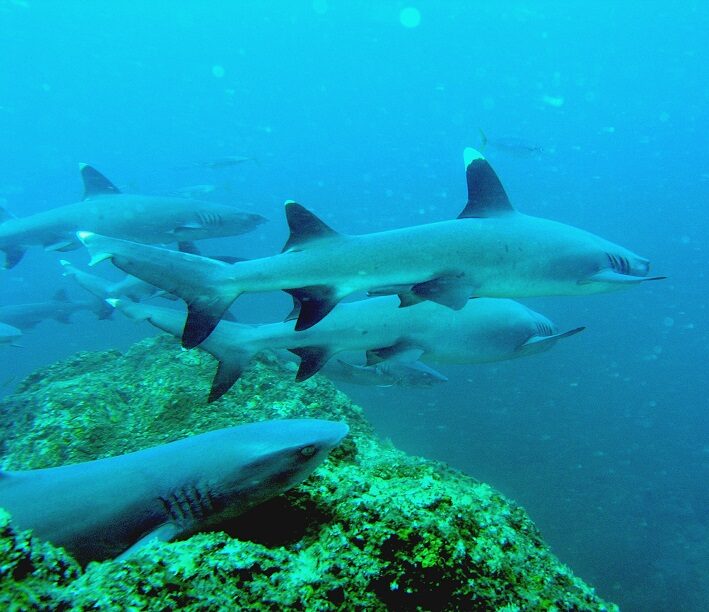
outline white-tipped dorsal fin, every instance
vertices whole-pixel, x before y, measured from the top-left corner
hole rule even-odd
[[[501,183],[495,172],[482,154],[474,148],[469,147],[464,150],[464,157],[468,194],[468,202],[463,210],[457,218],[479,218],[499,216],[515,212]]]
[[[286,217],[290,232],[289,238],[284,246],[283,251],[299,249],[306,245],[307,243],[325,238],[333,238],[341,235],[326,224],[313,213],[301,205],[293,201],[289,200],[285,204]]]
[[[83,199],[101,195],[111,195],[120,194],[120,190],[109,180],[103,175],[90,165],[80,162],[79,167],[84,187],[84,192]]]

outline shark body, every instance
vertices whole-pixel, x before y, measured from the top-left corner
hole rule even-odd
[[[248,232],[265,221],[264,217],[228,206],[204,201],[176,197],[124,194],[104,176],[90,166],[81,164],[81,173],[85,189],[84,200],[22,218],[17,218],[0,208],[0,250],[5,251],[5,268],[12,268],[20,261],[28,247],[38,245],[53,251],[68,251],[81,246],[75,235],[78,230],[85,229],[121,238],[148,243],[190,242],[199,239],[230,236]]]
[[[109,558],[132,551],[154,538],[165,541],[209,528],[293,487],[307,477],[349,431],[345,423],[311,419],[287,419],[255,423],[217,430],[125,455],[53,468],[14,472],[0,472],[0,506],[10,512],[16,525],[67,549],[81,563]]]
[[[61,323],[69,323],[73,314],[85,310],[92,312],[100,319],[105,319],[111,316],[111,310],[101,299],[80,300],[76,301],[69,298],[64,290],[58,290],[51,301],[19,304],[0,305],[0,321],[18,328],[24,331],[31,330],[43,321],[52,319]]]
[[[512,206],[497,175],[479,151],[465,149],[468,201],[458,219],[358,236],[342,236],[296,202],[286,202],[286,215],[291,233],[281,255],[230,264],[79,231],[79,237],[92,253],[92,263],[110,258],[117,267],[184,299],[189,309],[182,340],[184,347],[195,347],[207,337],[231,303],[243,292],[286,290],[302,304],[295,330],[304,330],[322,320],[342,298],[357,291],[398,295],[403,307],[428,299],[457,310],[464,307],[470,297],[526,297],[560,295],[581,295],[613,291],[650,279],[648,260],[589,232],[564,224],[519,213]]]
[[[139,301],[159,295],[175,299],[156,287],[137,278],[129,275],[118,281],[111,281],[86,272],[74,266],[66,260],[60,260],[63,270],[63,275],[71,278],[81,287],[93,295],[102,300],[113,298],[126,297],[133,301]]]
[[[438,363],[465,364],[499,361],[547,350],[559,339],[579,332],[584,328],[578,328],[559,334],[555,325],[545,317],[512,300],[480,298],[469,301],[463,309],[456,311],[428,301],[404,309],[398,308],[398,301],[393,295],[337,305],[330,315],[311,328],[296,333],[294,321],[254,326],[245,325],[222,321],[200,347],[214,356],[219,362],[208,401],[217,400],[231,387],[256,353],[270,349],[287,349],[301,358],[296,380],[303,381],[316,373],[336,354],[347,351],[367,351],[369,365],[391,361],[411,364],[419,359]],[[150,305],[111,301],[126,315],[137,320],[144,320],[173,335],[179,336],[184,317],[182,312]]]

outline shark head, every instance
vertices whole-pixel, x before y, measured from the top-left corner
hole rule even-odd
[[[591,294],[617,291],[645,281],[663,279],[665,276],[650,276],[650,261],[623,247],[586,232],[570,228],[577,240],[577,244],[568,250],[561,249],[549,258],[549,272],[562,281],[575,283],[577,294]]]
[[[624,248],[611,244],[611,248],[604,249],[602,253],[594,254],[591,273],[578,281],[579,286],[587,285],[596,292],[606,292],[624,288],[630,285],[650,280],[660,280],[666,278],[662,276],[649,276],[650,268],[650,261]]]
[[[210,493],[226,511],[226,515],[222,514],[220,520],[232,514],[239,514],[250,507],[281,493],[300,483],[311,474],[314,469],[326,459],[328,453],[347,435],[349,428],[346,423],[315,419],[284,419],[257,423],[233,428],[234,440],[225,439],[224,450],[218,460],[219,466],[213,475]],[[229,436],[229,430],[225,430],[225,436]],[[253,436],[248,428],[255,430]],[[246,507],[243,500],[248,500]]]

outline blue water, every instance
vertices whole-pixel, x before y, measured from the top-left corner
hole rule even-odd
[[[486,152],[519,210],[588,229],[652,259],[654,271],[670,277],[620,293],[583,298],[540,299],[527,302],[565,328],[586,325],[587,330],[540,356],[490,366],[443,369],[452,381],[432,390],[351,390],[383,434],[408,451],[444,460],[499,488],[527,509],[558,556],[604,595],[629,610],[696,610],[709,608],[709,426],[707,422],[707,202],[709,198],[707,41],[709,6],[703,2],[608,2],[586,3],[520,2],[190,2],[169,3],[0,0],[0,197],[4,206],[21,216],[77,200],[82,192],[76,163],[89,161],[121,187],[134,192],[169,193],[198,183],[215,186],[206,197],[267,215],[271,222],[251,235],[215,242],[212,249],[248,257],[275,253],[287,237],[281,203],[290,198],[301,201],[342,232],[362,233],[456,217],[465,199],[462,148],[480,145],[479,127],[491,139]],[[2,347],[0,378],[5,393],[27,372],[80,350],[126,346],[153,331],[120,319],[100,323],[81,313],[72,326],[45,322],[23,340],[24,348]],[[57,256],[34,248],[17,267],[0,277],[2,303],[44,300],[63,285]],[[284,297],[267,295],[241,299],[235,311],[244,320],[276,320],[288,310]],[[239,154],[253,160],[216,171],[193,164]],[[532,154],[493,146],[510,138],[542,149]],[[88,254],[79,251],[61,256],[84,265]],[[108,263],[95,271],[117,278]]]

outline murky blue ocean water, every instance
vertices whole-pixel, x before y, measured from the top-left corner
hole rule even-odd
[[[707,203],[709,195],[707,40],[709,5],[703,2],[552,3],[548,2],[342,2],[320,0],[286,3],[181,2],[173,3],[0,0],[0,204],[20,217],[80,199],[79,161],[91,163],[126,191],[161,194],[188,193],[263,214],[271,221],[251,234],[212,242],[205,251],[252,257],[278,252],[286,237],[282,201],[295,198],[343,233],[362,233],[454,218],[466,201],[462,148],[481,145],[519,210],[582,227],[647,256],[666,280],[603,296],[525,300],[565,328],[586,325],[587,330],[540,356],[485,366],[440,368],[451,381],[428,390],[347,388],[383,434],[408,451],[443,460],[500,489],[527,509],[558,556],[606,597],[629,610],[709,609],[709,438],[707,378]],[[5,394],[28,372],[80,350],[123,348],[154,331],[118,317],[100,322],[81,312],[70,326],[48,321],[25,335],[22,348],[0,347],[0,383]],[[82,292],[61,276],[59,255],[34,248],[18,266],[0,276],[0,304],[45,300],[63,286],[78,300]],[[272,295],[244,296],[233,311],[244,321],[276,321],[289,310],[286,297]],[[60,257],[85,266],[89,255],[80,249]],[[94,269],[107,277],[120,278],[108,263]],[[213,163],[229,156],[249,158],[238,164]]]

